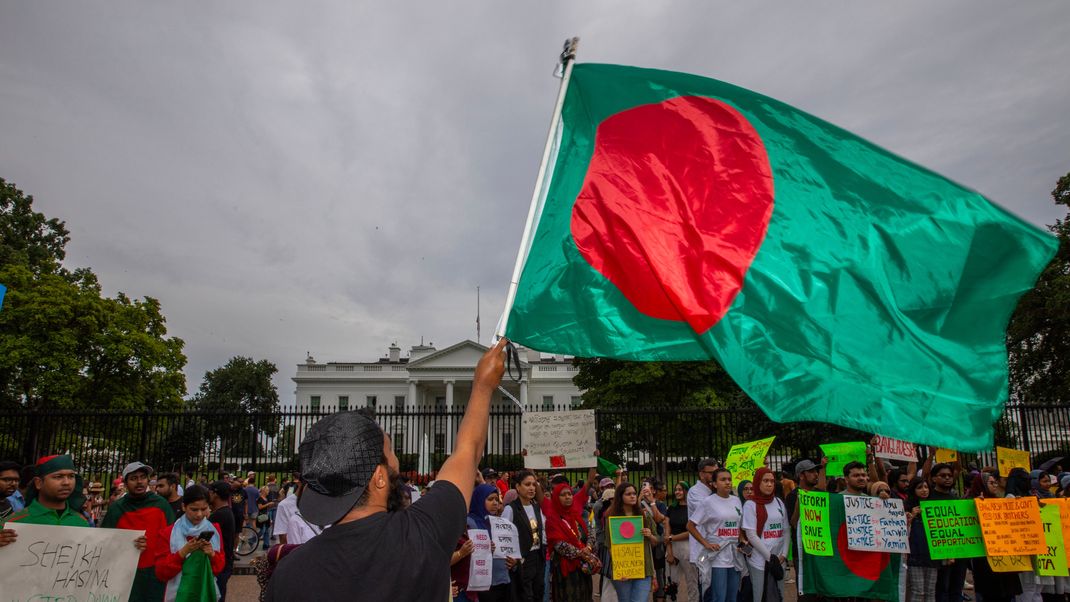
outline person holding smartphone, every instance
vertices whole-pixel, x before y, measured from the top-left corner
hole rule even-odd
[[[226,560],[221,547],[222,537],[219,527],[206,519],[211,512],[208,489],[198,484],[186,489],[182,498],[183,514],[175,523],[158,531],[156,546],[155,574],[160,581],[165,583],[165,600],[216,602],[220,596],[215,577],[223,570]]]

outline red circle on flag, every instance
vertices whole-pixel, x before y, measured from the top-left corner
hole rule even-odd
[[[773,209],[773,174],[759,133],[737,109],[722,101],[705,97],[685,96],[627,109],[602,121],[596,130],[595,147],[583,185],[573,206],[570,228],[578,250],[590,265],[614,284],[639,312],[655,318],[687,322],[696,333],[704,333],[722,318],[743,286],[744,277],[764,239]]]
[[[847,524],[842,524],[837,535],[837,544],[838,552],[846,568],[857,577],[871,581],[879,580],[882,572],[888,565],[890,561],[889,553],[850,550],[848,546],[847,529]]]
[[[619,523],[619,532],[623,538],[628,539],[632,538],[635,534],[635,525],[631,522],[623,522]]]

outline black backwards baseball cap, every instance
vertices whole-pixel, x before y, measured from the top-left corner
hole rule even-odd
[[[300,470],[306,486],[298,502],[299,510],[304,518],[320,526],[331,525],[345,516],[363,494],[376,469],[384,457],[384,433],[376,422],[357,412],[341,412],[330,415],[313,425],[299,446]]]

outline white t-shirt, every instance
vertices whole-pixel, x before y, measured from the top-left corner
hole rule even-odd
[[[539,544],[533,543],[531,550],[536,550],[541,545],[545,545],[547,540],[545,531],[546,519],[540,508],[534,502],[531,504],[523,505],[529,524],[531,520],[535,520],[535,512],[539,512],[541,525],[542,525]],[[513,521],[513,510],[511,505],[506,505],[502,511],[501,518],[509,521]]]
[[[694,513],[704,500],[712,495],[712,491],[704,484],[700,480],[687,490],[688,519],[693,520]],[[703,548],[694,538],[689,538],[689,559],[692,563],[696,561]]]
[[[779,500],[775,498],[766,505],[767,517],[763,531],[760,535],[763,543],[771,556],[786,556],[789,540],[789,524],[784,504]],[[757,523],[756,514],[756,503],[752,500],[746,502],[743,507],[743,529],[756,530]],[[756,551],[748,557],[748,563],[755,568],[762,568],[766,560]]]
[[[303,544],[317,535],[322,531],[319,527],[310,523],[302,518],[298,509],[296,495],[288,495],[278,505],[273,533],[277,535],[287,535],[287,544]]]
[[[742,511],[742,506],[738,497],[730,494],[726,499],[714,494],[700,501],[690,520],[694,523],[707,542],[720,545],[720,550],[715,553],[712,566],[716,568],[734,568],[734,556],[739,533]],[[692,562],[697,561],[697,556],[692,556]],[[700,544],[699,550],[703,549]]]

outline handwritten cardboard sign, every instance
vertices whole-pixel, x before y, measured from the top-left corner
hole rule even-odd
[[[1015,468],[1023,468],[1026,472],[1030,472],[1030,463],[1029,452],[996,446],[997,458],[997,462],[1000,476],[1006,477]]]
[[[848,548],[852,550],[876,552],[907,553],[909,549],[907,533],[907,521],[903,502],[899,499],[882,499],[878,497],[843,495]]]
[[[643,520],[641,516],[618,516],[608,518],[610,541],[610,554],[612,558],[612,574],[614,579],[641,579],[646,577],[644,549],[646,545],[641,531],[643,527]]]
[[[935,463],[953,463],[957,461],[957,451],[944,448],[938,448],[934,455],[934,459]]]
[[[876,457],[907,462],[917,461],[916,450],[914,444],[909,442],[877,435],[874,438],[873,444]]]
[[[553,469],[586,468],[596,466],[596,439],[594,410],[574,410],[576,411],[524,412],[522,419],[522,439],[526,454],[524,458],[524,467],[532,469]]]
[[[798,501],[799,505],[800,535],[804,551],[809,554],[817,556],[833,556],[834,552],[829,523],[829,495],[824,492],[811,492],[800,489]]]
[[[742,480],[753,480],[755,471],[764,465],[765,459],[769,449],[776,437],[767,437],[769,438],[733,445],[725,459],[725,466],[731,473],[733,480],[733,485],[737,486]]]
[[[987,559],[993,572],[1029,572],[1033,570],[1030,556],[1026,555],[1019,555],[1017,556],[992,556]]]
[[[518,547],[518,534],[515,525],[510,521],[498,517],[488,516],[488,521],[491,527],[492,540],[494,544],[493,557],[502,559],[507,558],[521,559],[523,556]]]
[[[95,600],[126,600],[129,596],[140,554],[133,542],[145,532],[121,529],[96,529],[85,527],[51,526],[9,523],[5,526],[18,532],[18,540],[0,550],[0,595],[5,602],[25,602],[41,600],[57,600],[76,602]]]
[[[986,555],[983,536],[976,507],[972,500],[942,500],[920,502],[922,523],[924,525],[930,556],[934,560],[982,557]]]
[[[978,498],[974,500],[980,520],[987,553],[989,557],[1044,554],[1047,550],[1040,516],[1038,500],[1034,497],[1022,498],[998,498],[984,499]]]
[[[1047,549],[1046,553],[1035,556],[1034,560],[1036,574],[1043,576],[1070,576],[1067,563],[1059,505],[1043,504],[1040,508],[1040,513]]]
[[[1060,509],[1060,521],[1063,538],[1065,554],[1068,565],[1070,565],[1070,546],[1066,545],[1070,540],[1070,499],[1066,498],[1050,498],[1041,500],[1042,505],[1054,505]]]
[[[846,442],[842,443],[833,443],[821,444],[820,447],[825,455],[828,459],[828,463],[826,467],[826,474],[829,479],[832,479],[844,476],[843,472],[845,465],[853,461],[866,463],[866,444],[863,442]]]
[[[486,591],[490,589],[492,581],[492,566],[493,560],[491,548],[491,537],[489,531],[482,529],[468,529],[469,539],[473,542],[475,547],[470,557],[470,564],[469,579],[467,589],[471,591]]]

